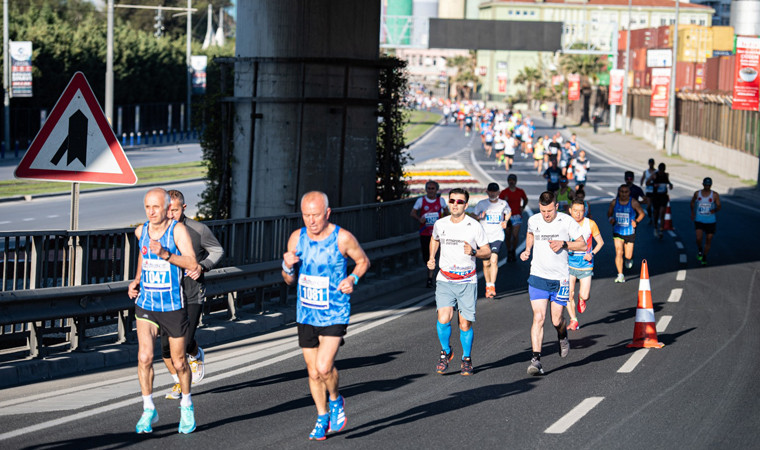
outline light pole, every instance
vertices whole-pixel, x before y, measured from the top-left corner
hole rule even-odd
[[[10,59],[8,49],[9,51],[9,35],[8,26],[9,22],[8,13],[8,0],[3,0],[3,79],[4,101],[4,127],[5,151],[10,152],[11,147],[10,130],[10,111],[9,80],[9,67]]]
[[[669,113],[668,120],[668,125],[666,137],[666,145],[667,155],[671,156],[675,153],[674,149],[675,139],[675,124],[676,116],[675,112],[676,104],[676,94],[675,89],[677,61],[678,38],[679,18],[679,6],[680,0],[676,0],[675,24],[674,26],[673,43],[672,66],[669,90],[669,104],[668,109]]]
[[[628,0],[628,21],[626,29],[626,49],[624,67],[625,75],[624,75],[622,107],[622,127],[621,131],[624,136],[627,131],[627,113],[628,91],[628,74],[630,67],[630,49],[631,45],[630,40],[630,32],[632,20],[631,21],[632,7],[632,0]]]
[[[108,121],[113,127],[113,91],[114,85],[113,62],[113,37],[114,25],[113,21],[114,7],[114,0],[108,0],[107,11],[107,55],[105,105],[105,114]]]
[[[187,0],[187,20],[186,53],[186,60],[187,94],[186,100],[187,104],[187,116],[186,114],[187,125],[186,130],[189,132],[191,128],[191,100],[192,88],[191,84],[192,80],[191,53],[191,28],[192,16],[191,12],[192,6],[192,0]]]

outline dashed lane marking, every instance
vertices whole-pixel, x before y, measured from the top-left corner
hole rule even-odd
[[[635,351],[617,372],[618,373],[631,373],[644,357],[648,353],[649,349],[643,348]]]
[[[679,281],[684,281],[686,277],[686,270],[679,270],[677,273],[676,280]]]
[[[667,328],[669,324],[672,319],[672,316],[668,315],[663,315],[657,323],[656,326],[656,331],[659,333],[663,333]]]
[[[676,241],[675,243],[676,247],[680,250],[684,249],[684,245],[679,241]]]
[[[21,219],[25,222],[36,220],[33,218],[23,218],[25,219]]]
[[[669,297],[667,301],[670,302],[679,302],[681,298],[683,292],[683,288],[676,288],[671,291],[671,292]]]
[[[668,232],[669,236],[673,238],[677,237],[676,233],[672,230],[668,230]]]
[[[545,433],[554,434],[561,434],[568,430],[573,425],[586,415],[604,399],[604,397],[589,397],[584,400],[556,422],[544,431]]]
[[[683,264],[687,263],[687,255],[683,253],[682,252],[679,256],[679,262]]]

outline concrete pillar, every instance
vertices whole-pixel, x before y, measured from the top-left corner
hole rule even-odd
[[[232,217],[267,216],[298,211],[300,198],[306,191],[319,190],[327,193],[332,207],[374,202],[377,119],[377,91],[380,12],[379,0],[357,2],[352,0],[252,0],[238,3],[235,76],[236,118],[233,153],[236,161],[232,168]]]

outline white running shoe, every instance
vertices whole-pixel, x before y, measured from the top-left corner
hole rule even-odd
[[[166,394],[165,398],[168,399],[181,399],[181,387],[179,383],[176,383],[172,388],[170,392]]]
[[[204,378],[205,374],[205,355],[201,347],[199,345],[198,350],[198,355],[195,357],[189,356],[188,359],[192,374],[192,383],[194,384],[200,382]]]
[[[623,274],[621,273],[619,273],[615,279],[614,282],[617,283],[623,283],[625,282],[625,278]]]

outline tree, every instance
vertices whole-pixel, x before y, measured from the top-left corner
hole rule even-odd
[[[597,73],[606,70],[606,65],[602,60],[601,55],[589,55],[565,54],[560,57],[560,66],[565,74],[570,74],[575,73],[580,75],[581,79],[581,92],[583,95],[583,109],[581,119],[581,123],[590,123],[590,99],[592,92],[591,84],[597,82],[596,77]],[[594,48],[588,44],[576,43],[571,46],[571,49],[576,49],[585,50]]]
[[[457,91],[460,98],[471,99],[473,91],[477,91],[479,84],[479,78],[475,73],[477,62],[476,51],[470,51],[468,56],[460,55],[447,59],[446,63],[447,67],[452,67],[457,69],[457,74],[453,77],[453,81],[458,85]],[[474,87],[469,87],[471,82]]]
[[[408,113],[404,105],[405,96],[408,89],[408,82],[406,72],[406,61],[393,57],[381,57],[381,66],[379,74],[379,97],[381,102],[379,108],[380,116],[383,120],[378,127],[376,159],[376,196],[378,201],[388,201],[402,198],[409,191],[404,175],[403,168],[410,159],[404,136],[404,129],[408,121]]]
[[[534,90],[542,80],[542,77],[541,69],[527,66],[520,70],[514,80],[516,84],[526,85],[527,98],[532,100]]]

